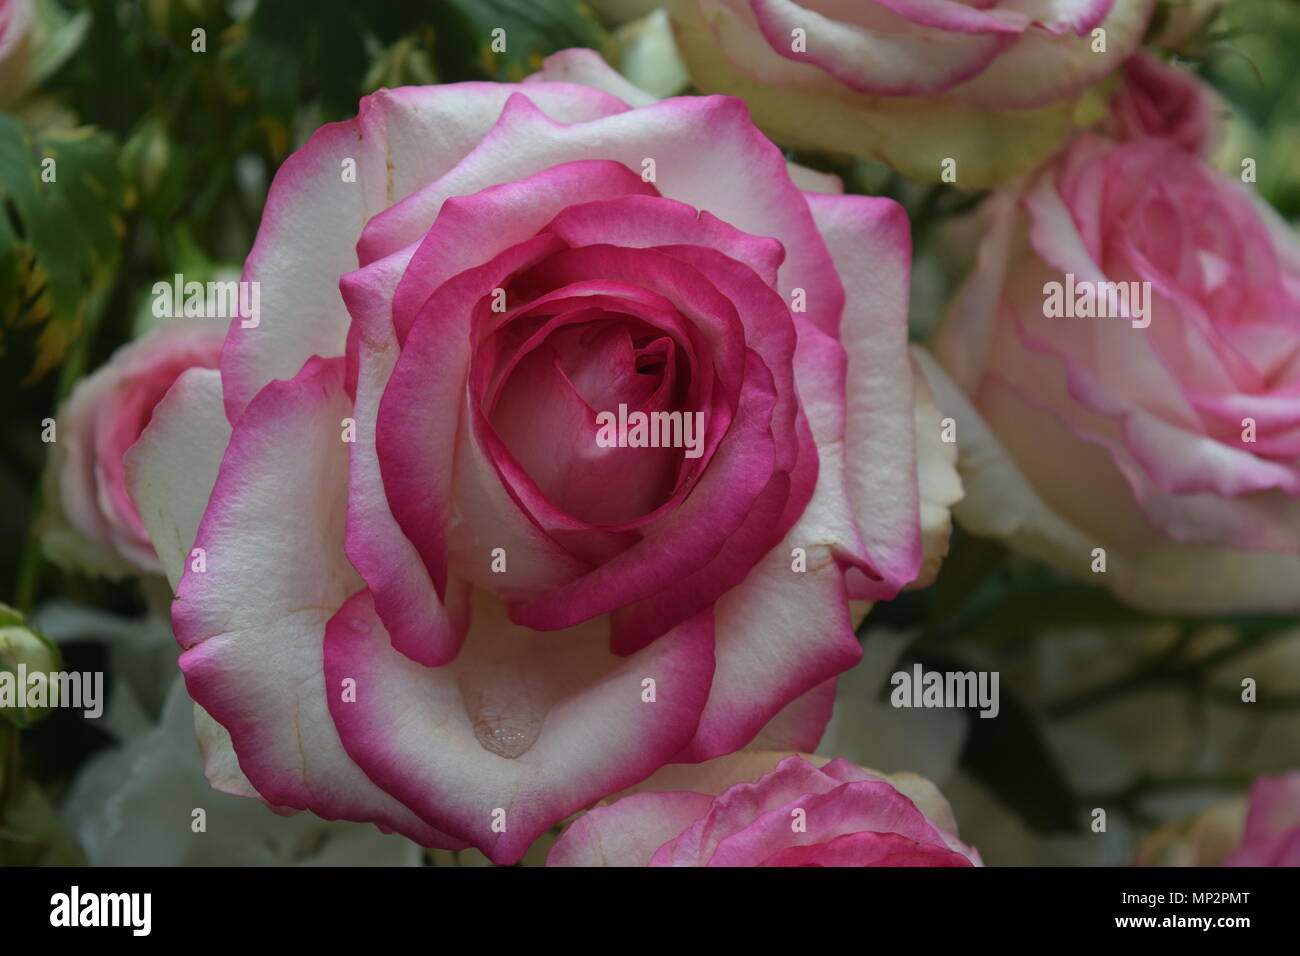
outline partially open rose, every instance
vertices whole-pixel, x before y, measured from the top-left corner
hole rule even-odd
[[[550,866],[922,866],[965,867],[982,865],[977,852],[959,841],[951,808],[933,784],[914,774],[878,774],[844,760],[775,753],[740,753],[694,767],[668,767],[626,796],[587,812],[571,824],[552,849],[547,861]]]
[[[223,334],[212,325],[191,323],[165,326],[118,350],[104,366],[80,382],[58,414],[50,474],[56,481],[62,521],[56,522],[45,535],[46,547],[58,560],[75,563],[85,569],[113,575],[130,569],[158,573],[162,569],[146,527],[127,490],[124,456],[151,420],[154,410],[180,375],[193,367],[216,368]],[[74,533],[70,536],[62,526],[64,520]]]
[[[1138,46],[1154,5],[1152,0],[858,0],[669,0],[679,45],[693,80],[703,90],[745,97],[759,125],[782,144],[871,156],[920,181],[952,181],[969,188],[984,188],[1028,170],[1054,151],[1073,130],[1104,117],[1104,94],[1093,89]]]
[[[1123,71],[1123,82],[1111,100],[1111,114],[1107,122],[1115,138],[1132,139],[1151,137],[1163,139],[1196,154],[1204,154],[1216,147],[1222,134],[1222,116],[1226,109],[1214,89],[1187,69],[1165,63],[1148,53],[1138,52],[1126,62]]]
[[[197,371],[184,378],[131,456],[135,488],[155,540],[187,543],[174,557],[174,623],[189,691],[200,706],[210,777],[222,787],[329,817],[372,821],[434,847],[477,846],[496,861],[515,861],[545,828],[672,761],[703,761],[760,739],[772,746],[812,748],[828,716],[833,678],[860,657],[847,601],[890,597],[916,577],[924,559],[905,323],[909,241],[905,215],[889,200],[801,192],[779,151],[753,128],[742,102],[719,97],[677,99],[638,108],[591,87],[539,81],[517,86],[476,83],[382,91],[364,100],[358,119],[322,128],[278,171],[244,278],[262,284],[258,327],[231,326],[218,376]],[[210,499],[184,500],[194,443],[225,443],[230,440]],[[223,402],[234,431],[193,424]]]
[[[955,301],[933,346],[950,379],[935,370],[941,408],[955,420],[967,493],[957,517],[977,533],[995,535],[1063,569],[1112,587],[1134,604],[1164,611],[1213,613],[1237,609],[1296,609],[1300,602],[1300,247],[1292,230],[1242,183],[1225,178],[1176,143],[1152,137],[1117,143],[1089,135],[1030,179],[990,200],[988,228],[974,272]]]

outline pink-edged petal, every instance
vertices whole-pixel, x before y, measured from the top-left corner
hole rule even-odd
[[[563,163],[595,159],[613,160],[640,174],[645,159],[655,159],[655,185],[661,194],[707,211],[742,232],[777,239],[787,251],[778,288],[788,302],[795,287],[808,291],[808,319],[833,333],[844,301],[842,291],[824,244],[788,172],[783,154],[753,126],[743,102],[732,98],[707,96],[669,99],[635,111],[567,125],[550,118],[532,102],[533,91],[547,89],[551,84],[527,84],[528,95],[512,96],[482,145],[449,173],[371,220],[361,241],[364,260],[393,253],[418,240],[430,228],[445,198],[476,192],[488,186],[513,181]],[[735,176],[735,169],[746,169],[745,177]]]
[[[400,252],[345,276],[340,286],[358,335],[356,401],[352,416],[355,427],[354,442],[349,445],[349,463],[346,541],[347,558],[370,586],[379,613],[398,650],[421,663],[431,666],[448,662],[458,652],[465,631],[463,587],[453,581],[445,589],[447,601],[442,600],[423,561],[394,518],[385,491],[374,437],[379,404],[399,352],[391,317],[392,296],[411,256]]]
[[[467,269],[482,265],[509,248],[533,238],[552,219],[570,206],[628,196],[652,197],[658,194],[654,186],[615,161],[596,159],[561,163],[515,181],[486,188],[472,195],[451,198],[442,203],[435,221],[419,244],[398,286],[392,305],[392,317],[399,341],[404,341],[414,319],[435,289]]]
[[[587,566],[569,556],[524,515],[488,464],[469,450],[474,441],[459,424],[474,414],[466,385],[474,313],[510,275],[557,252],[564,244],[554,236],[540,235],[506,251],[481,267],[464,271],[440,287],[428,300],[408,335],[380,401],[376,426],[376,445],[388,504],[404,533],[413,544],[440,595],[447,588],[450,550],[457,550],[457,573],[471,581],[491,582],[490,566],[495,548],[505,549],[508,573],[538,588],[558,586],[580,574]],[[454,487],[459,518],[453,541],[451,515]]]
[[[125,457],[127,485],[152,540],[156,554],[172,588],[179,583],[231,432],[224,414],[220,377],[216,369],[194,368],[182,374],[155,409],[149,425]]]
[[[1027,109],[1045,106],[1077,95],[1120,67],[1140,44],[1156,0],[1115,0],[1099,28],[1105,31],[1105,51],[1094,50],[1094,39],[1089,28],[1079,33],[1072,29],[1055,32],[1039,28],[1028,29],[979,73],[951,90],[950,95],[964,103],[994,109]],[[1092,17],[1086,15],[1078,21],[1081,26]]]
[[[325,625],[346,597],[361,584],[342,552],[347,456],[340,425],[351,409],[342,385],[342,360],[310,360],[291,381],[272,383],[260,392],[237,423],[195,540],[206,551],[205,566],[190,564],[180,582],[172,616],[177,639],[185,649],[180,661],[191,698],[228,730],[242,771],[263,798],[272,805],[311,810],[323,818],[370,821],[429,846],[452,848],[464,845],[433,828],[372,783],[345,754],[327,710],[327,699],[345,692],[339,685],[327,686],[324,675]]]
[[[878,21],[867,26],[836,20],[789,0],[749,0],[758,27],[773,52],[792,61],[814,65],[857,93],[912,96],[942,92],[980,73],[1017,37],[1024,24],[965,8],[966,31],[918,26],[891,15],[883,5],[876,8],[873,18]],[[795,49],[794,30],[802,30],[806,39],[801,49]],[[981,22],[977,30],[973,21],[978,17]]]
[[[467,839],[497,863],[514,863],[543,831],[579,809],[650,774],[668,759],[691,734],[708,693],[712,672],[712,621],[702,614],[636,655],[621,659],[607,652],[607,623],[596,619],[563,633],[539,635],[509,624],[498,601],[476,591],[470,634],[459,657],[444,668],[423,668],[393,650],[365,591],[353,597],[331,621],[326,639],[325,680],[334,685],[348,677],[356,680],[356,702],[330,695],[331,713],[349,754],[380,785],[437,827]]]
[[[769,856],[773,847],[825,843],[848,834],[868,831],[894,833],[916,844],[948,849],[943,836],[908,798],[885,781],[858,781],[842,784],[828,791],[799,794],[780,805],[767,810],[742,827],[723,836],[708,853],[708,866],[758,866]],[[806,830],[793,833],[792,814],[796,809],[803,811]]]
[[[853,196],[834,197],[809,194],[807,199],[845,284],[847,297],[840,335],[848,358],[844,462],[847,490],[866,549],[881,580],[855,579],[854,597],[891,598],[919,574],[922,556],[912,371],[907,342],[908,278],[911,259],[910,229],[904,211],[892,200]]]
[[[355,249],[364,226],[376,214],[448,172],[473,150],[492,126],[508,98],[523,87],[496,83],[464,83],[380,91],[363,99],[357,119],[323,126],[281,166],[272,184],[256,240],[244,268],[243,280],[260,283],[260,318],[255,328],[233,319],[221,359],[227,414],[233,422],[254,394],[269,381],[293,376],[310,355],[343,355],[349,316],[337,289],[339,277],[359,266]],[[626,109],[626,105],[592,88],[557,83],[528,86],[532,102],[558,120],[572,122]],[[355,176],[345,176],[348,159],[355,163]],[[396,252],[415,236],[387,251]]]
[[[747,234],[720,220],[705,210],[699,211],[684,203],[662,197],[628,196],[620,199],[574,205],[564,210],[545,228],[573,246],[604,244],[635,248],[689,244],[706,246],[750,267],[768,287],[776,286],[780,267],[787,255],[780,242],[772,238]]]
[[[788,755],[754,782],[737,781],[714,800],[708,810],[675,838],[661,846],[652,859],[652,866],[702,866],[707,864],[721,841],[745,828],[762,815],[780,808],[790,801],[801,797],[835,791],[842,783],[798,755]]]
[[[639,88],[610,66],[600,54],[593,50],[582,48],[573,48],[557,52],[545,57],[541,71],[524,79],[524,83],[561,82],[585,85],[608,93],[632,107],[641,107],[657,101],[655,96]]]
[[[750,750],[773,751],[809,752],[816,749],[831,718],[836,694],[836,678],[831,678],[791,702],[772,718],[747,746]]]
[[[808,844],[784,848],[761,860],[757,865],[767,867],[802,867],[811,866],[834,867],[970,867],[974,865],[966,856],[942,846],[920,843],[904,835],[887,832],[854,832],[837,836],[824,843]]]
[[[646,866],[658,848],[674,838],[707,811],[712,801],[710,795],[690,792],[642,792],[626,796],[611,805],[594,808],[575,820],[555,844],[548,855],[546,865],[566,867],[587,866]]]
[[[744,747],[788,704],[857,663],[863,653],[850,620],[843,570],[816,536],[806,533],[815,524],[809,517],[816,507],[815,500],[789,534],[755,567],[741,584],[723,596],[716,606],[716,675],[713,689],[693,741],[675,760],[682,762],[701,762]],[[804,548],[806,571],[795,571],[794,548]]]

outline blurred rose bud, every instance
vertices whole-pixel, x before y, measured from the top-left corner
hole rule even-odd
[[[192,367],[216,367],[226,323],[215,320],[168,325],[118,350],[106,365],[80,383],[57,415],[51,465],[62,515],[69,527],[55,526],[45,533],[46,552],[58,563],[116,576],[132,569],[158,573],[160,566],[138,510],[127,492],[124,456],[150,422],[156,406],[183,372]]]
[[[61,669],[61,658],[56,646],[25,626],[22,615],[8,605],[0,604],[0,675],[7,674],[12,677],[0,677],[0,715],[20,727],[27,727],[46,712],[18,706],[22,699],[13,695],[20,681],[26,687],[28,675],[41,675],[40,679],[48,680],[49,673]]]
[[[1119,139],[1137,139],[1146,136],[1162,138],[1192,153],[1203,155],[1215,148],[1222,137],[1222,118],[1228,111],[1213,89],[1188,70],[1164,63],[1154,56],[1140,52],[1126,63],[1123,73],[1124,81],[1112,100],[1110,121],[1113,134]]]

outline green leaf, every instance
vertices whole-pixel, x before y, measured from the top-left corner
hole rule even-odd
[[[580,0],[447,0],[450,6],[459,12],[469,26],[475,46],[477,61],[488,75],[498,80],[517,81],[538,70],[547,54],[571,47],[587,47],[607,51],[610,41],[603,28]],[[504,45],[504,50],[493,49],[494,38],[498,47]]]
[[[23,384],[31,384],[60,362],[81,331],[88,297],[111,281],[119,256],[124,228],[122,217],[127,192],[117,164],[117,148],[111,136],[84,128],[50,133],[35,142],[16,118],[0,112],[0,217],[6,221],[0,228],[0,316],[0,352],[8,351],[11,341],[30,336],[33,355]],[[49,182],[41,175],[49,168]]]
[[[328,119],[355,115],[368,65],[363,36],[368,32],[364,9],[370,4],[355,4],[348,0],[277,0],[273,3],[259,3],[247,24],[244,40],[230,54],[235,75],[255,91],[264,107],[280,116],[291,116],[306,98],[319,96]]]
[[[26,780],[19,783],[13,801],[0,819],[0,866],[84,866],[86,862],[84,854],[72,836],[65,829],[53,804],[34,782]]]

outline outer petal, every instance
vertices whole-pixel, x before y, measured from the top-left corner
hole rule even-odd
[[[855,580],[855,598],[890,598],[918,576],[922,555],[919,496],[916,465],[915,406],[907,341],[908,276],[911,258],[910,232],[905,212],[894,201],[867,197],[806,194],[817,225],[828,244],[848,294],[840,334],[848,357],[845,455],[847,487],[853,511],[874,567],[883,577],[882,581]]]
[[[525,79],[524,83],[535,82],[562,82],[578,84],[595,88],[613,95],[631,107],[641,107],[657,101],[656,97],[634,85],[610,66],[600,54],[593,50],[581,48],[561,50],[545,58],[541,71]]]
[[[676,762],[699,762],[739,749],[749,743],[787,704],[855,664],[863,654],[850,621],[843,571],[814,534],[808,534],[818,507],[815,498],[797,524],[741,584],[722,597],[716,608],[716,674],[712,691],[692,744],[675,757]],[[807,571],[799,572],[792,569],[792,548],[806,548]]]
[[[981,73],[952,91],[953,97],[978,107],[1019,110],[1042,107],[1076,95],[1122,65],[1140,43],[1156,0],[1116,0],[1101,27],[1105,32],[1105,52],[1095,52],[1093,36],[1069,32],[1059,35],[1036,29],[1027,30],[1014,45],[1001,54]]]
[[[347,459],[340,426],[350,409],[342,387],[342,362],[312,359],[292,381],[271,384],[251,403],[236,427],[195,541],[206,550],[206,570],[186,569],[172,610],[175,633],[185,651],[180,661],[191,697],[229,731],[242,771],[268,804],[310,810],[325,818],[371,821],[427,845],[453,848],[463,845],[428,826],[394,799],[373,785],[345,754],[329,716],[326,699],[342,693],[337,685],[327,688],[324,678],[324,625],[344,598],[359,582],[343,555],[343,512]]]
[[[175,589],[180,580],[232,429],[224,417],[220,376],[216,369],[194,368],[182,374],[153,412],[152,420],[134,446],[124,455],[128,490],[145,524],[171,588]]]
[[[514,863],[543,831],[577,810],[648,775],[672,757],[693,731],[712,679],[711,619],[698,616],[635,655],[620,659],[607,652],[607,622],[597,619],[563,632],[539,634],[511,626],[498,602],[477,591],[471,631],[459,657],[444,668],[423,668],[393,650],[366,592],[359,592],[330,623],[326,641],[326,683],[336,687],[345,676],[356,679],[357,701],[345,702],[331,693],[330,708],[347,750],[373,780],[439,827],[466,838],[496,862]],[[646,678],[654,679],[655,701],[646,700]]]
[[[773,52],[792,61],[812,64],[832,75],[850,89],[862,93],[911,96],[943,91],[978,74],[992,62],[1022,28],[1022,24],[1001,20],[968,7],[961,10],[967,20],[967,30],[911,28],[881,7],[866,6],[878,24],[864,26],[833,19],[789,0],[749,0],[759,29]],[[750,29],[745,23],[719,19],[714,29],[736,33]],[[802,29],[806,37],[806,51],[794,52],[792,38],[795,29]]]
[[[658,848],[671,840],[706,813],[713,800],[708,794],[688,792],[643,792],[627,796],[610,805],[598,807],[582,815],[567,830],[548,855],[546,865],[566,867],[587,866],[646,866]]]

